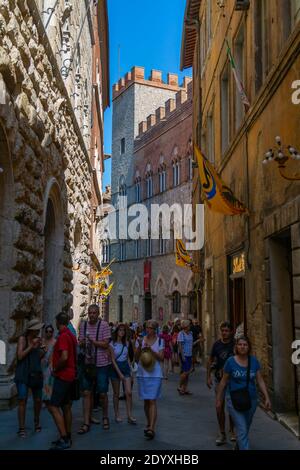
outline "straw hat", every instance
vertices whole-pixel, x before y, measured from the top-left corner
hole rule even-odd
[[[39,319],[35,318],[36,319],[31,319],[28,323],[27,322],[26,331],[31,330],[41,330],[43,328],[44,324],[45,323],[41,323]]]
[[[153,355],[151,350],[147,349],[145,350],[143,350],[140,357],[140,362],[142,366],[146,371],[150,372],[153,370],[156,361]]]

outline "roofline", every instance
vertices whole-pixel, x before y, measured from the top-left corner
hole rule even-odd
[[[101,60],[103,83],[103,103],[104,111],[110,104],[110,78],[109,55],[109,25],[107,4],[107,0],[100,0],[98,3],[98,25],[101,39],[100,44],[101,56]]]
[[[196,37],[197,33],[192,36],[190,32],[194,30],[194,26],[187,24],[192,20],[197,22],[199,20],[198,18],[201,0],[186,0],[186,4],[183,24],[182,35],[181,49],[180,60],[180,70],[182,71],[187,68],[193,67],[193,61],[191,57],[189,58],[186,57],[187,53],[187,42],[190,41],[190,48],[195,50],[196,41]],[[195,10],[194,13],[190,10]]]

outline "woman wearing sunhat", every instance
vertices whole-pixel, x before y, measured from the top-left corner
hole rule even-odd
[[[17,363],[15,375],[15,379],[18,395],[18,414],[19,428],[18,435],[21,437],[26,437],[25,426],[25,418],[28,393],[29,388],[31,389],[34,402],[34,420],[35,432],[41,432],[40,419],[40,413],[42,401],[43,377],[41,363],[41,358],[44,353],[41,347],[41,340],[39,334],[44,325],[37,319],[33,319],[28,322],[25,332],[18,338],[17,353]]]
[[[162,381],[163,376],[162,372],[161,363],[164,358],[164,343],[162,339],[157,336],[158,325],[156,321],[148,320],[146,327],[146,336],[137,340],[136,345],[136,359],[139,361],[138,366],[137,376],[139,395],[140,399],[144,400],[144,409],[147,421],[147,425],[144,431],[145,437],[152,440],[155,436],[155,428],[157,417],[157,404],[156,400],[160,398]]]

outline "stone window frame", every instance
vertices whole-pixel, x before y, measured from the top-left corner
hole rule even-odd
[[[136,177],[135,182],[135,201],[136,203],[140,203],[141,201],[141,179],[140,177]]]
[[[178,157],[179,158],[175,158],[172,160],[173,174],[173,187],[176,187],[180,185],[181,174],[180,169],[180,158]]]
[[[165,192],[167,189],[167,178],[166,163],[165,165],[164,163],[160,165],[158,170],[159,178],[159,189],[160,193]]]
[[[146,198],[148,199],[154,196],[153,188],[153,174],[152,170],[148,170],[145,176],[146,188]]]
[[[180,314],[181,312],[181,295],[179,291],[178,290],[174,290],[172,294],[172,313],[175,314]]]

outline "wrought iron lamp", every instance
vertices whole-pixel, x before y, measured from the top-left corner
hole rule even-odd
[[[283,145],[281,137],[277,136],[275,139],[277,145],[275,148],[271,148],[265,153],[265,157],[262,163],[266,164],[270,163],[274,161],[278,164],[278,168],[281,176],[285,179],[292,181],[300,181],[300,173],[290,174],[286,174],[287,166],[288,162],[295,161],[300,161],[300,153],[294,146],[290,145],[287,146]]]

